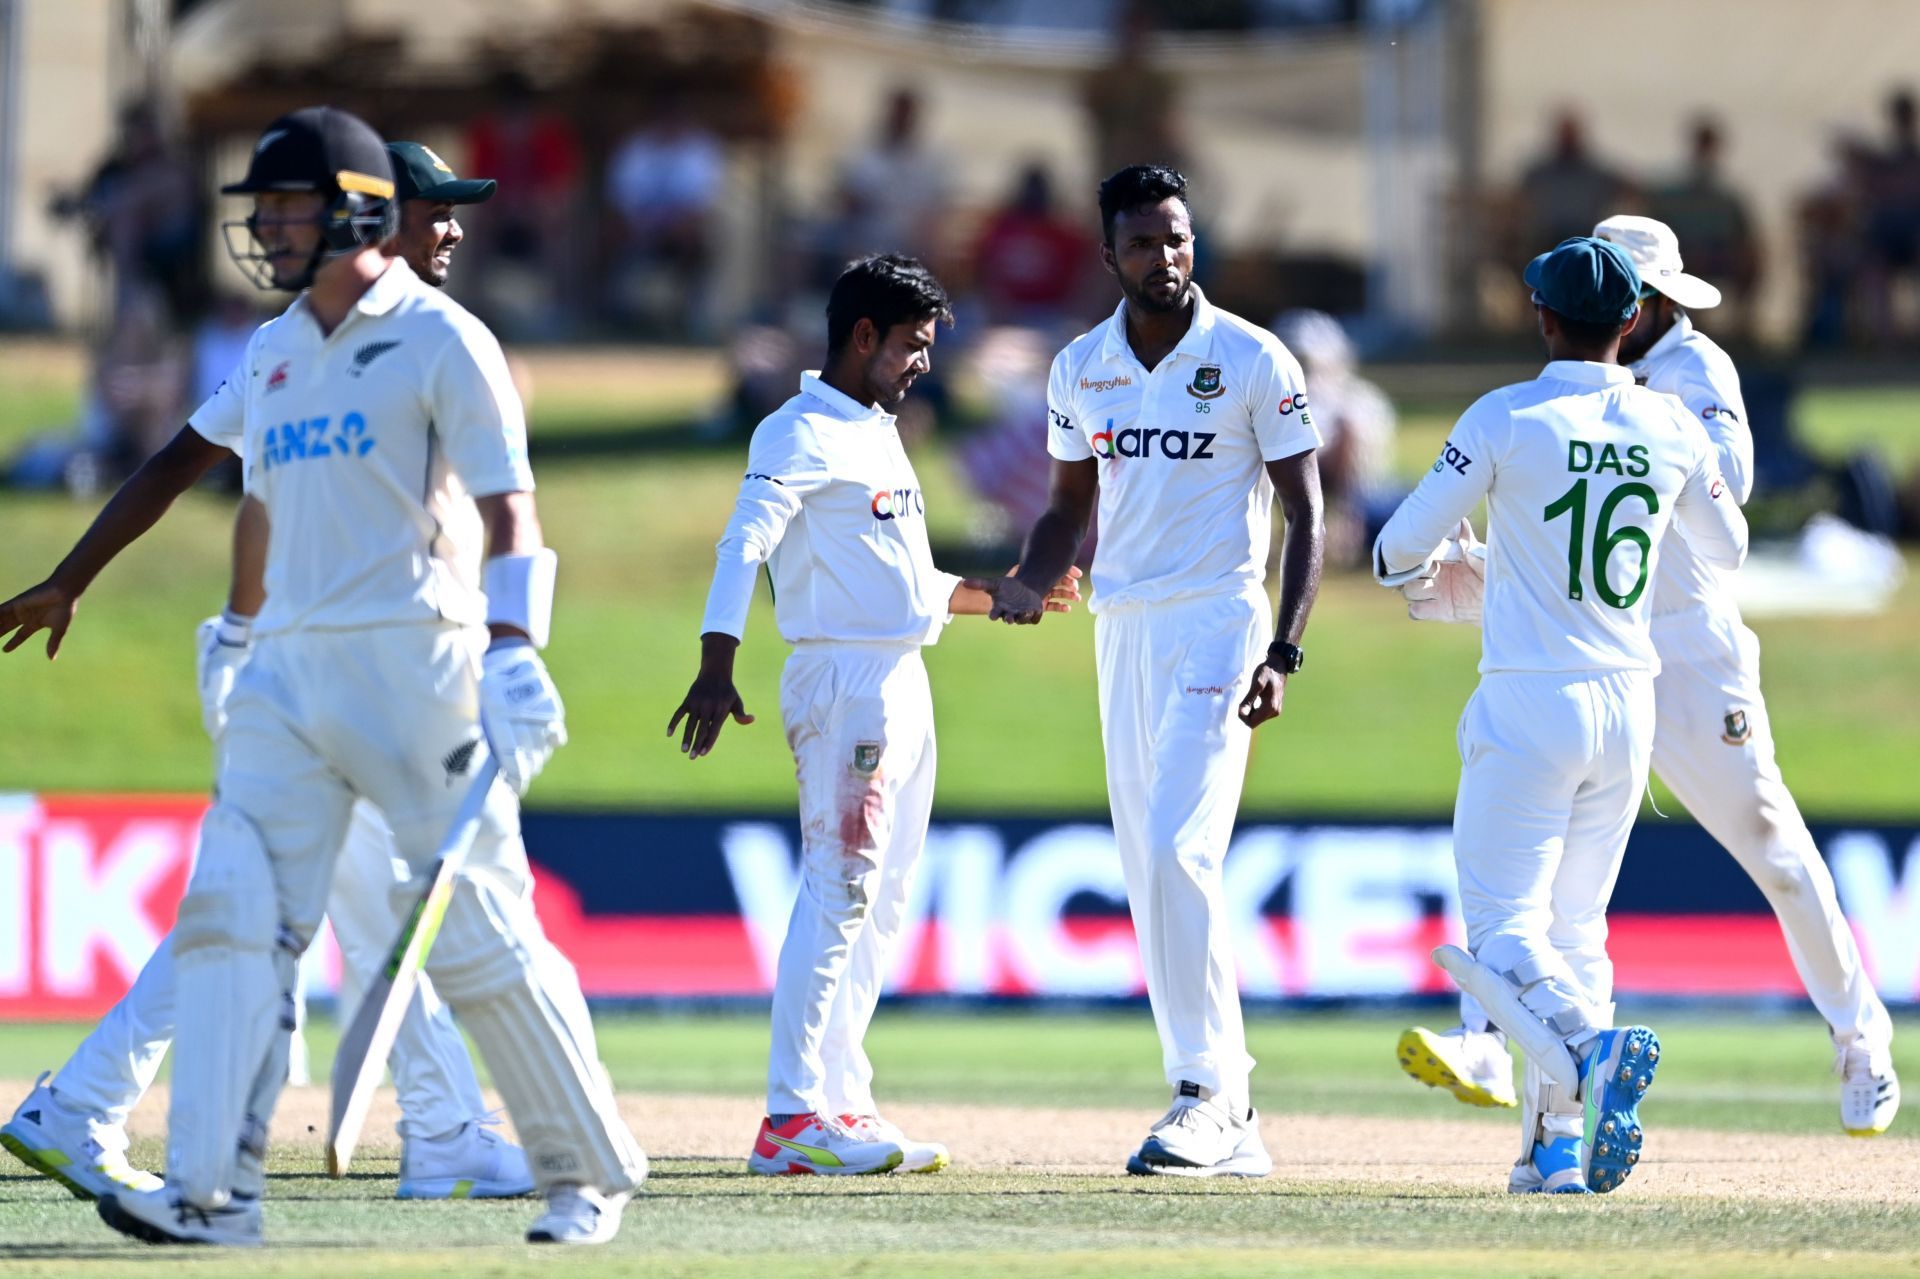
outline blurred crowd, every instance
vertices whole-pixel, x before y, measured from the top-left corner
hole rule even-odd
[[[1112,310],[1117,294],[1098,264],[1092,190],[1062,190],[1060,176],[1037,158],[1018,164],[986,207],[957,197],[957,160],[928,136],[923,90],[903,84],[884,94],[869,122],[851,131],[819,199],[797,204],[767,185],[766,152],[722,131],[708,100],[669,84],[631,117],[598,120],[591,129],[520,75],[503,73],[447,148],[461,174],[497,179],[497,197],[460,213],[469,224],[452,290],[511,342],[638,341],[713,345],[726,350],[734,391],[700,433],[715,442],[735,437],[790,394],[798,371],[818,359],[818,314],[829,284],[847,260],[878,250],[907,251],[930,262],[955,296],[959,320],[902,421],[909,434],[938,422],[957,433],[960,469],[984,500],[974,541],[986,553],[1005,556],[1046,499],[1044,467],[1035,468],[1031,424],[1042,419],[1050,354]],[[85,180],[53,206],[94,249],[104,284],[87,394],[77,424],[0,463],[13,483],[90,489],[137,465],[230,370],[271,298],[214,291],[211,180],[162,103],[141,101],[123,112],[114,144]],[[1523,291],[1510,287],[1512,265],[1615,212],[1646,212],[1676,229],[1690,270],[1720,285],[1728,302],[1713,318],[1714,335],[1737,344],[1749,336],[1766,260],[1747,201],[1723,176],[1724,129],[1708,116],[1685,122],[1685,162],[1673,174],[1633,177],[1596,155],[1581,117],[1567,112],[1483,221],[1480,252],[1500,281],[1490,319],[1518,333],[1530,323]],[[1878,135],[1838,134],[1833,174],[1799,203],[1804,346],[1873,350],[1920,340],[1920,137],[1911,93],[1891,94]],[[1333,559],[1353,563],[1400,494],[1392,479],[1394,408],[1359,372],[1359,352],[1336,312],[1365,300],[1308,284],[1307,266],[1215,262],[1201,198],[1199,279],[1214,298],[1276,329],[1307,367],[1322,431]],[[1102,173],[1145,156],[1191,168],[1179,83],[1151,58],[1152,5],[1123,5],[1111,55],[1077,84],[1090,167]],[[773,277],[727,295],[722,277],[743,225],[772,244]]]

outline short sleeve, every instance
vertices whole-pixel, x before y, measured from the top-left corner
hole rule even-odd
[[[1263,460],[1273,461],[1293,456],[1319,447],[1322,441],[1310,413],[1305,375],[1296,359],[1276,338],[1262,343],[1247,379],[1248,410]]]
[[[1053,361],[1048,383],[1047,448],[1050,456],[1058,460],[1072,462],[1092,459],[1095,454],[1079,421],[1078,412],[1071,393],[1069,349],[1060,352]]]
[[[245,399],[250,373],[253,345],[251,340],[238,366],[228,374],[208,399],[189,416],[188,425],[210,442],[244,457]]]
[[[456,325],[429,376],[429,414],[450,463],[470,492],[477,497],[532,490],[534,485],[528,454],[524,410],[497,339],[482,325],[475,321]]]

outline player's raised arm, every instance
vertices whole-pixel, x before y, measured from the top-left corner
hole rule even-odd
[[[13,652],[42,629],[48,632],[46,649],[49,659],[55,658],[80,598],[100,572],[125,548],[156,524],[177,498],[232,452],[188,425],[123,483],[66,557],[45,581],[0,604],[0,651]]]
[[[1472,405],[1456,424],[1433,467],[1389,519],[1376,540],[1372,558],[1377,582],[1393,588],[1432,574],[1432,566],[1459,525],[1485,497],[1493,480],[1492,441],[1504,433],[1506,413],[1497,391]]]
[[[1675,414],[1699,441],[1698,457],[1675,500],[1674,518],[1689,546],[1712,566],[1730,571],[1741,567],[1748,549],[1748,525],[1726,479],[1719,473],[1718,452],[1689,415]]]

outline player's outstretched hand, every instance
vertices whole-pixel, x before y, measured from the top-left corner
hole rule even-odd
[[[679,749],[691,759],[696,759],[714,750],[720,732],[729,717],[744,726],[753,723],[755,717],[745,711],[743,702],[730,676],[703,669],[674,713],[667,728],[667,736],[672,737],[684,717],[686,722]]]
[[[0,652],[12,653],[42,629],[48,632],[46,650],[49,660],[54,659],[77,608],[77,597],[48,580],[0,604],[0,637],[5,639]]]
[[[1260,724],[1280,716],[1285,692],[1285,675],[1264,662],[1254,669],[1248,690],[1238,707],[1238,718],[1250,728],[1257,728]]]
[[[1079,584],[1083,571],[1076,566],[1071,566],[1049,591],[1045,608],[1046,612],[1068,613],[1072,611],[1072,607],[1081,600]],[[1016,570],[1010,570],[1010,575]]]

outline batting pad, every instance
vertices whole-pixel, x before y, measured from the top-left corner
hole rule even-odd
[[[293,958],[278,946],[277,893],[267,850],[251,820],[229,805],[215,804],[203,822],[196,865],[173,932],[177,1012],[166,1177],[192,1203],[211,1209],[225,1205],[233,1185],[238,1144],[276,1037],[285,1042],[291,1027],[281,1028],[283,1005],[291,988]]]
[[[436,987],[472,1034],[502,1094],[542,1193],[559,1183],[574,1183],[615,1195],[636,1189],[646,1176],[646,1158],[624,1124],[600,1066],[592,1028],[573,967],[545,938],[528,900],[503,889],[482,870],[457,876],[453,896],[427,965]]]
[[[1571,1093],[1577,1092],[1579,1083],[1578,1069],[1561,1036],[1524,1005],[1513,986],[1459,947],[1444,945],[1431,952],[1435,963],[1452,976],[1460,988],[1478,1001],[1492,1022],[1505,1032],[1511,1042],[1519,1045],[1530,1062],[1537,1062],[1547,1078]]]

